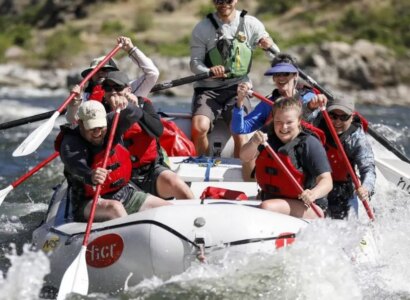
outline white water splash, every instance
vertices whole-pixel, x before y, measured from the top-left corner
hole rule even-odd
[[[0,296],[0,300],[30,300],[39,298],[39,294],[43,284],[43,277],[50,271],[49,260],[43,252],[34,252],[29,250],[30,245],[25,245],[23,249],[24,250],[22,255],[17,255],[15,249],[13,248],[12,253],[5,256],[11,261],[11,266],[7,273],[7,277],[0,276],[0,288],[1,292]]]

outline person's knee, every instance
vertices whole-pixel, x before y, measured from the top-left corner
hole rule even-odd
[[[200,115],[198,116],[193,117],[192,124],[192,129],[193,133],[200,134],[207,134],[210,128],[210,119],[205,116]]]
[[[143,204],[140,210],[140,211],[144,210],[158,207],[167,205],[171,205],[172,204],[163,199],[153,195],[149,194]]]
[[[260,205],[260,208],[263,209],[267,209],[268,207],[268,205],[266,201],[262,201]]]
[[[175,173],[171,171],[166,171],[161,173],[160,178],[162,179],[161,182],[166,185],[171,187],[174,188],[178,189],[179,187],[183,187],[187,186],[185,182]]]
[[[127,215],[127,214],[124,207],[122,203],[118,201],[109,201],[111,202],[107,205],[107,209],[108,211],[110,216],[113,218],[123,217],[123,216]]]

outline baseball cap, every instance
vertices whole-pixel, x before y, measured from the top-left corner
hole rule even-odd
[[[81,72],[81,76],[84,78],[105,58],[105,56],[101,56],[92,60],[91,64],[90,62],[90,67],[86,69]],[[117,71],[119,70],[115,62],[111,57],[106,63],[105,65],[101,67],[101,69],[105,69],[109,71]]]
[[[355,108],[354,102],[353,99],[349,99],[344,97],[337,97],[339,98],[335,98],[333,101],[329,102],[329,106],[328,106],[327,110],[330,111],[338,109],[344,112],[349,115],[350,115],[354,112]]]
[[[111,71],[113,72],[109,72],[103,83],[103,85],[110,81],[115,83],[119,85],[125,86],[129,84],[130,81],[126,73],[119,71]]]
[[[296,67],[292,64],[288,63],[278,63],[269,69],[263,74],[266,76],[270,76],[276,73],[298,73],[298,71]]]
[[[86,130],[93,129],[99,127],[106,127],[107,125],[106,115],[106,111],[102,103],[98,101],[92,100],[88,100],[90,101],[83,102],[79,107],[77,114],[78,119],[82,120],[84,126]]]

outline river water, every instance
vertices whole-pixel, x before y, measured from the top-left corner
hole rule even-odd
[[[388,185],[377,185],[376,195],[371,203],[376,212],[376,221],[371,226],[363,213],[359,221],[353,220],[336,222],[328,220],[315,222],[305,230],[293,246],[279,251],[275,254],[239,255],[230,252],[221,260],[209,265],[194,265],[185,272],[165,281],[155,278],[150,278],[118,295],[90,295],[86,297],[75,296],[71,299],[285,299],[410,299],[410,228],[409,223],[410,215],[409,194]],[[0,274],[0,299],[37,299],[43,277],[48,271],[48,260],[43,254],[30,251],[31,233],[41,221],[46,211],[53,187],[63,179],[61,162],[57,159],[11,192],[0,207]],[[63,122],[60,118],[51,134],[35,153],[26,157],[14,158],[11,154],[27,135],[42,123],[36,123],[0,131],[0,189],[3,189],[53,152],[52,144],[58,130],[57,124]],[[409,107],[358,106],[358,110],[372,122],[374,128],[384,135],[410,157]],[[5,95],[1,97],[0,123],[36,114],[56,108],[67,95],[61,92],[48,96],[35,91],[19,98]],[[377,261],[368,263],[353,263],[349,255],[355,249],[363,232],[368,229],[373,233],[379,254]],[[163,111],[189,111],[188,99],[154,97],[154,104]]]

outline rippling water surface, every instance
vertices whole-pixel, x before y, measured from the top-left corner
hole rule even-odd
[[[364,214],[359,221],[323,221],[315,222],[305,230],[294,245],[275,254],[241,255],[227,251],[226,256],[207,265],[196,264],[185,272],[166,281],[155,278],[149,278],[119,295],[91,295],[87,297],[73,299],[283,299],[410,299],[410,227],[408,223],[410,216],[409,195],[387,184],[376,188],[376,196],[371,203],[375,209],[377,221],[370,226]],[[0,273],[0,299],[37,299],[42,277],[48,272],[48,259],[42,254],[29,251],[30,235],[44,216],[53,187],[62,180],[62,165],[57,159],[11,192],[0,207]],[[27,135],[42,123],[36,123],[0,131],[0,189],[4,188],[53,152],[52,144],[57,132],[58,120],[53,131],[36,153],[26,157],[15,158],[10,155]],[[359,111],[369,119],[377,131],[384,135],[410,157],[409,107],[397,107],[359,106]],[[1,98],[0,123],[36,114],[56,108],[66,95],[57,95],[46,97],[38,95],[21,99],[6,97]],[[361,236],[369,226],[374,234],[379,251],[379,258],[376,263],[362,264],[352,263],[350,257],[355,250]],[[181,100],[174,98],[156,98],[154,103],[164,111],[188,111],[190,107],[187,99]]]

